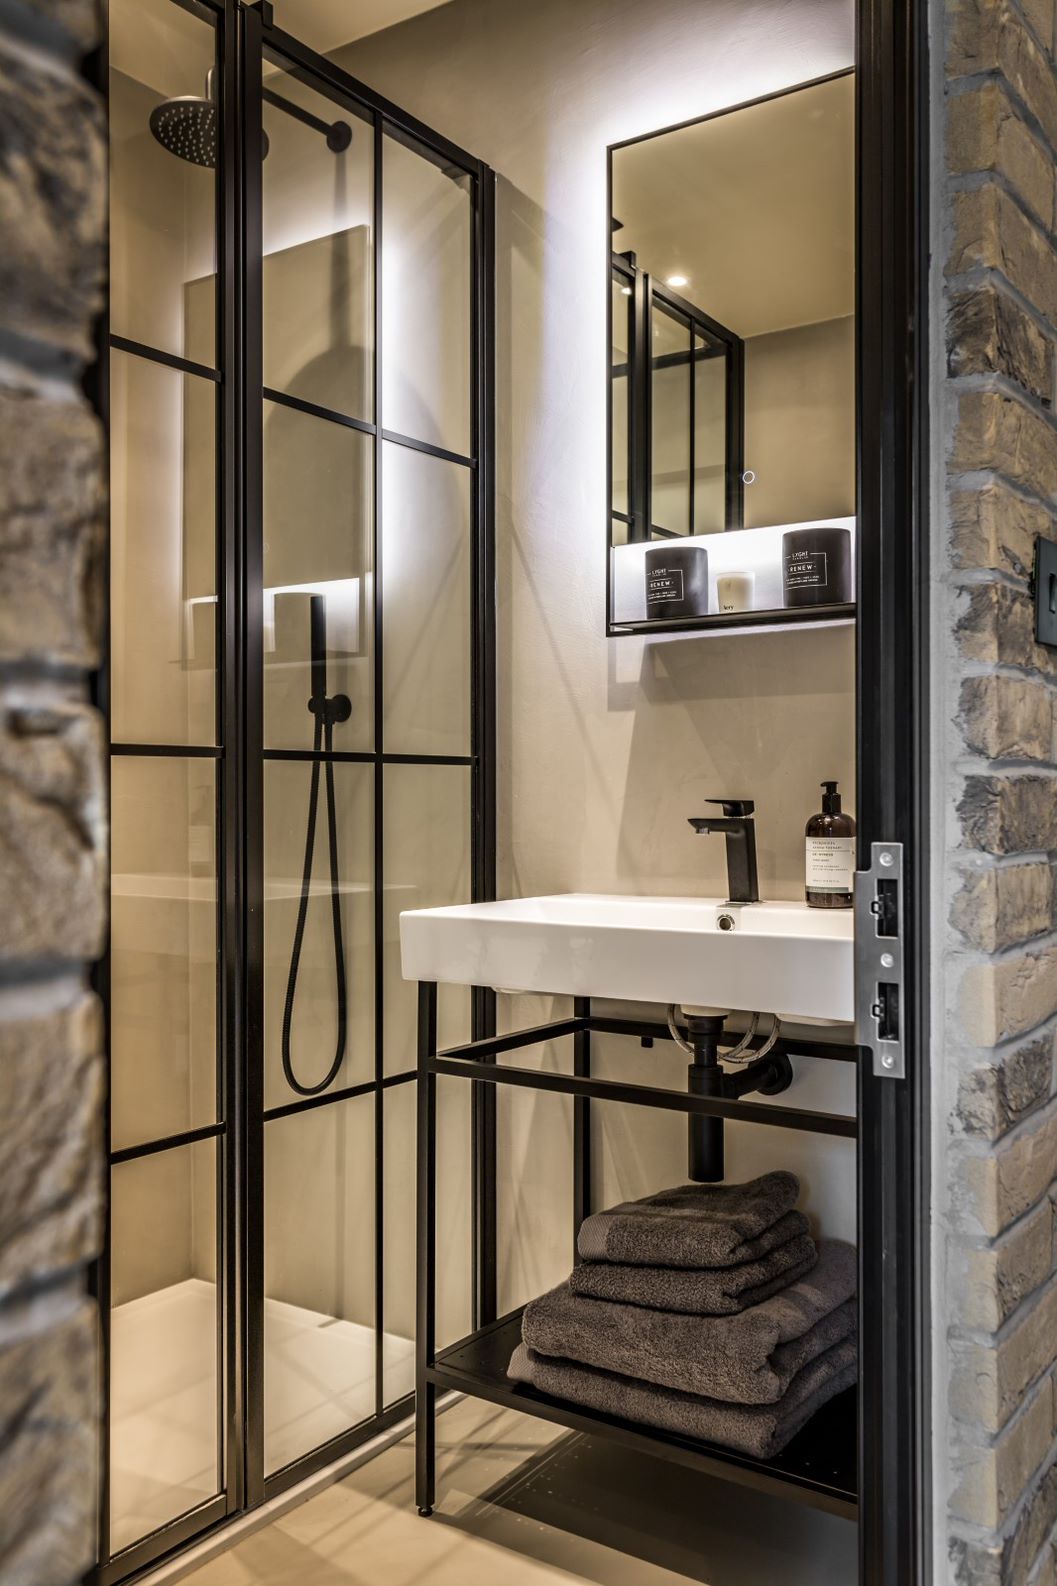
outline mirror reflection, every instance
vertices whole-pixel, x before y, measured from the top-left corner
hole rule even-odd
[[[847,520],[855,511],[854,76],[847,72],[611,150],[611,237],[610,523],[613,546],[742,530]]]

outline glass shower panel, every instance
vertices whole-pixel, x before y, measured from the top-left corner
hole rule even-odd
[[[116,1164],[111,1175],[110,1462],[111,1552],[119,1551],[215,1495],[221,1489],[221,1423],[219,1411],[217,1252],[217,1158],[215,1141],[209,1140]]]
[[[281,66],[278,56],[265,63],[263,123],[268,150],[263,169],[263,361],[265,386],[305,402],[363,421],[373,420],[373,127],[359,115],[323,96]]]
[[[381,254],[382,422],[386,429],[465,456],[472,449],[472,205],[469,178],[387,135],[383,141],[383,225]]]
[[[690,534],[691,434],[690,404],[691,382],[690,332],[688,324],[654,302],[651,315],[652,491],[652,528],[670,535]]]
[[[116,755],[111,765],[111,1136],[115,1151],[202,1127],[217,1119],[217,925],[215,764],[211,759]]]
[[[344,696],[348,710],[333,720],[333,747],[340,750],[367,751],[373,747],[371,519],[373,439],[360,431],[277,402],[264,403],[264,740],[267,748],[312,749],[317,718],[307,706],[315,691],[314,663],[324,680],[327,697]]]
[[[110,426],[111,430],[111,731],[115,742],[209,746],[215,742],[216,631],[216,493],[215,452],[217,385],[212,379],[186,374],[139,356],[111,352]]]
[[[383,1288],[383,1394],[387,1407],[414,1391],[415,1268],[415,1197],[409,1190],[416,1178],[416,1085],[409,1082],[384,1091],[384,1222],[385,1280]],[[472,1328],[471,1284],[468,1280],[472,1255],[472,1091],[464,1081],[451,1082],[438,1082],[437,1179],[437,1344],[440,1349],[466,1335]]]
[[[400,445],[383,443],[381,509],[381,593],[384,616],[384,731],[386,752],[423,755],[469,755],[471,747],[471,564],[472,470]]]
[[[694,335],[694,427],[693,534],[702,534],[726,530],[727,526],[727,394],[728,356],[725,347]]]
[[[471,901],[471,772],[469,766],[393,764],[384,767],[384,987],[385,1073],[394,1074],[414,1069],[417,1061],[417,987],[402,979],[399,940],[400,912]],[[470,990],[457,986],[440,986],[438,1000],[440,1045],[451,1045],[471,1038]]]
[[[175,156],[151,129],[165,114],[165,102],[175,97],[196,96],[209,101],[215,80],[216,32],[211,12],[203,6],[173,4],[173,0],[109,0],[110,241],[110,330],[116,335],[213,367],[216,359],[216,186],[213,168]]]
[[[373,767],[344,761],[332,766],[335,794],[339,918],[336,924],[330,866],[326,766],[319,768],[313,866],[307,907],[303,907],[307,825],[312,793],[313,765],[304,761],[266,761],[264,769],[265,1107],[281,1106],[298,1099],[283,1069],[285,1013],[291,1007],[287,1059],[299,1083],[317,1085],[335,1062],[343,1033],[344,1059],[331,1080],[334,1089],[361,1083],[375,1077],[374,1016]],[[344,982],[339,1005],[336,934],[340,940]],[[301,927],[295,975],[293,964],[299,923]]]
[[[270,1474],[375,1414],[375,1274],[374,1159],[375,1097],[370,1094],[272,1119],[265,1124],[265,1199],[264,1404],[265,1472]]]

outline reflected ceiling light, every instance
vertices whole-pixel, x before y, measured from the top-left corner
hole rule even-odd
[[[689,283],[688,278],[679,274],[670,275],[666,280],[666,284],[674,288],[686,287]]]
[[[632,295],[632,288],[628,286],[622,287],[622,295]]]

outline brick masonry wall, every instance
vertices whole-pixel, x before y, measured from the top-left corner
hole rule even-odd
[[[944,169],[932,193],[940,223],[937,280],[946,367],[935,370],[943,432],[934,453],[945,460],[938,596],[940,640],[934,648],[940,679],[936,769],[942,806],[941,906],[949,927],[938,930],[943,1062],[939,1067],[941,1264],[936,1292],[941,1329],[937,1451],[949,1551],[941,1577],[963,1586],[1053,1586],[1057,1579],[1057,1093],[1057,653],[1035,645],[1029,583],[1036,535],[1057,539],[1057,84],[1054,0],[940,0],[933,29],[945,76],[934,132]]]
[[[99,39],[95,0],[0,0],[0,1578],[6,1586],[66,1586],[82,1577],[95,1558],[100,1400],[99,1317],[86,1289],[86,1271],[102,1233],[101,1024],[95,1000],[87,989],[87,962],[100,952],[104,929],[105,799],[100,723],[89,703],[89,672],[99,661],[104,496],[103,436],[83,389],[104,280],[105,136],[100,100],[82,76],[81,58]]]

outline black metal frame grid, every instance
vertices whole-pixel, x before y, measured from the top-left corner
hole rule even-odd
[[[612,280],[624,281],[623,291],[630,296],[629,323],[631,332],[628,364],[611,364],[607,398],[609,418],[608,483],[611,522],[626,523],[629,542],[679,537],[683,531],[673,530],[655,522],[652,508],[653,400],[655,371],[669,368],[687,366],[689,446],[688,483],[688,533],[694,533],[696,482],[696,363],[723,357],[725,370],[725,527],[738,529],[743,521],[744,343],[736,334],[632,262],[631,256],[614,254],[611,265]],[[621,513],[613,508],[612,410],[613,381],[623,376],[628,380],[628,513]],[[684,330],[688,339],[686,351],[653,355],[652,328],[655,309],[665,314]],[[700,349],[694,345],[699,337],[706,344]]]
[[[628,522],[628,541],[648,541],[654,528],[650,506],[651,455],[650,382],[638,373],[651,367],[650,319],[653,296],[673,305],[678,313],[696,318],[709,336],[731,340],[727,411],[727,528],[739,529],[743,526],[744,498],[743,462],[745,397],[744,341],[666,286],[660,287],[629,255],[612,252],[608,258],[609,279],[621,272],[633,286],[633,339],[629,399],[629,514],[612,513],[612,297],[607,280],[607,429],[606,542],[607,548],[606,635],[610,638],[629,634],[756,630],[765,627],[843,624],[856,617],[855,602],[812,607],[784,607],[741,613],[713,613],[706,616],[615,621],[613,609],[614,520]],[[613,157],[619,150],[853,74],[855,68],[847,68],[611,145],[607,149],[607,218],[613,214]]]
[[[207,1140],[217,1141],[218,1340],[222,1492],[111,1557],[104,1448],[99,1586],[138,1574],[238,1512],[258,1504],[351,1450],[409,1413],[410,1398],[384,1405],[382,1381],[384,1094],[416,1079],[415,1069],[385,1074],[383,1007],[383,776],[387,765],[463,766],[469,769],[472,897],[484,901],[495,894],[494,334],[494,175],[484,164],[271,25],[270,7],[231,0],[172,0],[215,26],[221,109],[216,191],[217,278],[217,362],[210,368],[115,334],[103,339],[113,349],[214,383],[217,390],[217,744],[114,743],[114,755],[213,760],[216,764],[218,981],[217,1122],[110,1153],[114,1165]],[[374,1074],[370,1080],[264,1110],[263,1082],[263,768],[265,760],[313,761],[312,750],[267,750],[263,735],[262,521],[264,400],[284,404],[370,434],[374,483],[370,528],[374,551],[373,751],[320,754],[318,758],[369,765],[374,771]],[[263,1184],[265,1123],[309,1109],[374,1096],[376,1404],[372,1417],[267,1478],[263,1474]],[[262,64],[266,54],[367,124],[373,145],[373,423],[349,417],[264,387],[262,361]],[[381,454],[385,443],[412,448],[469,470],[472,481],[471,739],[467,755],[417,755],[384,750],[382,717]],[[472,234],[472,455],[466,456],[381,428],[381,299],[382,147],[385,136],[396,139],[469,185]],[[477,1236],[475,1281],[494,1225],[494,1096],[475,1085],[473,1099]],[[94,1282],[103,1310],[105,1370],[109,1360],[109,1233]],[[494,996],[482,992],[473,998],[473,1035],[480,1038],[494,1029]],[[97,979],[109,1020],[109,961]],[[110,686],[104,672],[97,694],[105,710]],[[487,1282],[477,1313],[487,1315]]]
[[[439,1352],[436,1347],[437,1093],[439,1078],[461,1079],[472,1084],[507,1085],[574,1097],[571,1259],[576,1260],[576,1235],[592,1208],[592,1102],[609,1102],[714,1117],[855,1140],[860,1132],[856,1117],[763,1102],[705,1096],[645,1084],[597,1079],[591,1075],[591,1036],[596,1033],[617,1034],[649,1041],[674,1039],[668,1025],[594,1014],[589,999],[576,999],[572,1017],[442,1050],[437,1045],[437,984],[419,984],[417,1325],[416,1330],[416,1500],[420,1513],[432,1513],[435,1497],[437,1393],[454,1390],[539,1417],[576,1431],[616,1438],[622,1445],[851,1518],[857,1514],[855,1393],[850,1390],[818,1416],[780,1456],[764,1461],[583,1409],[507,1380],[506,1369],[520,1334],[520,1311],[478,1323],[471,1334]],[[556,1072],[497,1063],[498,1056],[547,1042],[573,1038],[573,1073]],[[776,1043],[780,1053],[855,1062],[857,1047],[791,1039]]]

